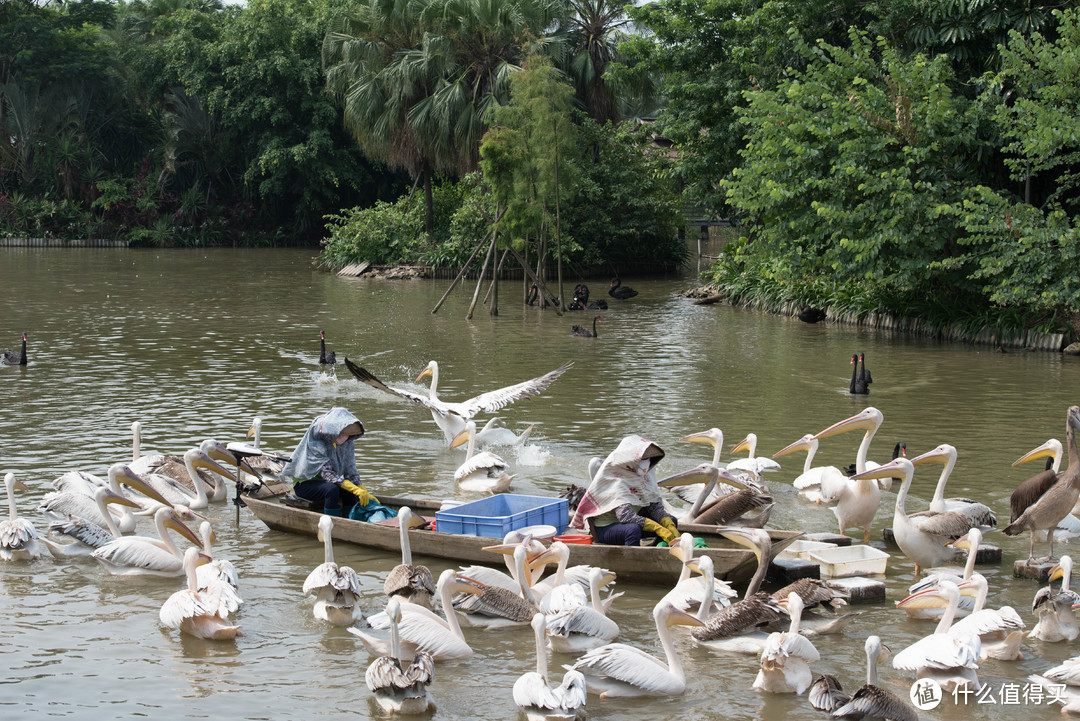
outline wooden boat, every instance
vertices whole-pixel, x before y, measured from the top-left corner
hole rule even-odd
[[[620,580],[651,585],[670,585],[679,575],[682,564],[666,548],[617,546],[594,544],[568,544],[571,565],[584,564],[600,566],[614,571]],[[501,539],[443,533],[415,528],[408,531],[413,556],[427,556],[463,564],[477,563],[502,567],[502,556],[481,549],[486,546],[501,543]],[[242,496],[244,504],[271,529],[315,537],[321,513],[281,503],[284,494],[274,495]],[[716,577],[735,583],[746,581],[753,575],[757,562],[752,552],[715,534],[715,527],[695,527],[692,532],[705,538],[710,548],[696,550],[695,555],[707,554],[713,559]],[[396,525],[373,523],[343,518],[334,523],[334,540],[393,553],[400,552],[399,531]],[[431,500],[384,496],[380,493],[380,502],[392,508],[408,505],[418,516],[433,517],[441,504]],[[773,554],[802,534],[798,532],[769,530],[774,539]],[[279,491],[286,487],[278,486],[272,490]]]

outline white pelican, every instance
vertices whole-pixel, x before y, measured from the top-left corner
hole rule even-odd
[[[488,451],[482,451],[474,455],[475,447],[475,421],[469,420],[462,431],[451,441],[450,448],[455,448],[468,441],[467,451],[465,460],[454,473],[454,480],[462,490],[473,492],[488,492],[494,494],[507,492],[515,475],[506,473],[507,463],[500,457]]]
[[[201,510],[207,508],[209,501],[206,484],[199,475],[198,468],[204,468],[236,482],[234,474],[215,461],[201,448],[192,448],[183,454],[184,466],[194,489],[194,494],[184,485],[167,476],[158,474],[148,474],[141,476],[146,483],[152,487],[172,504],[181,504],[192,510]]]
[[[549,642],[553,651],[561,653],[578,653],[589,650],[613,641],[618,637],[620,630],[617,624],[606,616],[606,610],[600,596],[600,589],[604,576],[604,569],[594,567],[590,574],[590,597],[591,605],[583,605],[572,608],[560,610],[553,614],[545,614]]]
[[[820,660],[819,652],[807,638],[798,632],[804,604],[798,593],[792,592],[788,595],[787,607],[790,618],[790,626],[787,632],[775,632],[769,635],[760,659],[761,667],[753,684],[753,688],[774,693],[789,693],[802,694],[810,685],[812,678],[809,667],[810,663]]]
[[[703,621],[712,607],[720,608],[728,605],[737,594],[726,581],[714,578],[714,567],[712,559],[706,555],[697,559],[693,559],[693,538],[688,532],[680,536],[679,541],[670,547],[669,553],[679,559],[683,565],[676,586],[665,594],[663,600],[672,603],[678,610],[697,615]],[[711,601],[707,607],[702,606],[707,588],[711,594]],[[701,575],[691,577],[692,571]]]
[[[896,655],[893,660],[894,668],[916,672],[917,678],[931,678],[950,692],[962,687],[974,691],[980,688],[977,674],[980,645],[979,635],[968,633],[949,634],[953,622],[956,606],[960,597],[960,591],[954,583],[945,579],[933,593],[940,594],[948,604],[934,632],[911,645]]]
[[[208,562],[209,558],[194,547],[189,547],[184,553],[183,566],[187,581],[187,588],[173,593],[162,606],[159,612],[159,618],[163,625],[199,638],[211,640],[232,640],[243,635],[237,625],[230,625],[227,621],[230,607],[215,590],[201,591],[197,589],[197,568],[199,564]]]
[[[546,374],[518,384],[487,392],[460,403],[444,402],[437,397],[438,363],[432,360],[417,377],[415,382],[431,376],[431,382],[428,397],[406,390],[387,386],[372,374],[345,358],[345,365],[355,377],[365,384],[428,408],[437,425],[441,428],[448,443],[464,430],[466,422],[481,412],[492,413],[519,399],[538,395],[573,365],[571,361]]]
[[[545,624],[544,616],[538,613],[534,615],[531,624],[534,632],[536,652],[536,671],[524,674],[514,683],[513,690],[514,701],[526,714],[530,721],[545,721],[559,719],[575,719],[586,704],[586,684],[584,675],[575,669],[568,670],[560,686],[550,687],[547,677],[548,672],[547,651],[544,644]]]
[[[503,543],[485,547],[481,550],[503,554],[507,571],[503,572],[486,566],[474,565],[460,568],[459,575],[486,586],[499,586],[515,594],[520,592],[520,587],[513,561],[513,549],[524,542],[528,551],[527,562],[531,567],[536,559],[542,559],[541,565],[545,565],[547,560],[555,557],[546,554],[547,548],[538,540],[531,539],[531,535],[524,536],[514,529],[505,534]]]
[[[212,543],[216,538],[209,521],[202,521],[199,528],[202,541],[202,553],[209,561],[198,564],[196,571],[197,582],[196,589],[201,592],[216,593],[230,612],[236,612],[244,602],[237,593],[239,582],[237,573],[233,564],[227,559],[214,558]]]
[[[1080,634],[1073,607],[1080,602],[1080,595],[1070,589],[1073,562],[1070,556],[1062,555],[1060,562],[1051,569],[1048,586],[1039,590],[1033,600],[1032,611],[1039,620],[1028,636],[1032,638],[1048,642],[1074,641]],[[1051,590],[1051,582],[1058,579],[1062,581],[1060,589],[1056,593]]]
[[[359,603],[361,592],[359,577],[351,567],[338,565],[334,560],[332,541],[333,517],[322,514],[318,523],[317,539],[324,543],[324,562],[311,571],[303,585],[303,593],[307,596],[314,595],[316,599],[313,609],[313,617],[326,621],[335,626],[349,626],[363,618]]]
[[[816,579],[802,578],[774,592],[771,596],[785,608],[785,612],[790,616],[791,610],[787,605],[791,593],[796,593],[804,605],[800,621],[800,632],[807,636],[834,634],[842,633],[853,620],[861,616],[864,612],[851,612],[836,616],[837,611],[847,604],[846,598],[850,597],[849,592],[840,586]],[[825,607],[834,615],[825,616],[809,609],[820,606]],[[784,619],[770,623],[769,628],[776,629]]]
[[[107,524],[107,528],[103,528],[92,521],[73,517],[63,521],[53,521],[49,524],[48,533],[71,539],[69,543],[59,543],[45,535],[40,540],[47,546],[54,557],[87,557],[96,549],[117,538],[122,535],[112,515],[108,510],[108,505],[113,503],[139,509],[138,504],[124,496],[116,493],[106,485],[95,489],[94,500],[99,512]]]
[[[285,465],[287,458],[275,453],[264,452],[263,455],[248,457],[244,459],[244,465],[255,470],[258,474],[265,475],[278,476]],[[251,445],[255,450],[261,450],[261,436],[262,420],[259,416],[255,416],[247,433],[247,438],[252,438]]]
[[[688,517],[695,515],[704,503],[713,501],[734,490],[746,487],[745,483],[728,480],[731,485],[717,486],[716,469],[726,469],[727,464],[719,461],[722,452],[724,435],[720,429],[713,427],[706,431],[691,434],[678,439],[679,442],[702,443],[712,445],[713,453],[712,460],[660,480],[657,485],[675,488],[675,493],[684,501],[694,504],[694,508],[684,515]],[[599,464],[594,468],[590,461],[590,479],[594,476]]]
[[[886,484],[880,484],[869,479],[863,480],[855,476],[842,481],[831,476],[821,488],[822,501],[837,503],[832,509],[837,518],[842,535],[849,526],[863,527],[864,531],[864,543],[869,543],[871,526],[880,504],[882,487],[891,488],[891,477]],[[861,473],[878,465],[866,460],[869,444],[883,420],[882,414],[876,408],[868,407],[858,414],[827,428],[815,435],[812,439],[817,440],[855,429],[866,430],[859,448],[856,461],[857,472]]]
[[[91,522],[101,527],[108,527],[108,521],[102,514],[94,502],[94,493],[98,486],[82,477],[90,474],[68,473],[53,482],[63,489],[46,494],[37,508],[52,520],[61,521],[77,519]],[[148,498],[144,501],[134,498],[128,498],[145,510],[155,512],[159,507],[171,505],[169,501],[146,483],[127,466],[121,463],[116,463],[109,467],[107,485],[115,494],[123,496],[120,484],[130,487]],[[117,528],[122,533],[131,533],[135,531],[136,520],[129,507],[125,507],[116,521]]]
[[[416,652],[409,667],[402,670],[401,645],[399,637],[399,623],[402,619],[401,604],[395,596],[387,602],[386,610],[390,632],[390,654],[377,657],[369,666],[365,674],[366,685],[373,693],[378,704],[386,712],[414,715],[426,712],[429,706],[429,696],[427,688],[434,679],[434,661],[431,655],[423,651]]]
[[[448,569],[443,571],[437,584],[437,593],[443,613],[442,617],[418,604],[400,604],[399,608],[403,616],[398,627],[401,640],[401,660],[412,660],[418,649],[430,653],[436,662],[467,659],[473,655],[473,651],[465,640],[452,605],[452,595],[459,592],[470,593],[475,590],[475,585],[460,581],[454,570]],[[351,627],[347,630],[361,639],[368,652],[374,655],[387,655],[389,651],[389,640],[375,635],[363,628]],[[369,619],[376,626],[383,614],[377,614]]]
[[[396,597],[405,602],[416,603],[430,609],[436,589],[435,581],[429,568],[420,564],[413,565],[407,529],[424,524],[423,519],[413,517],[410,507],[402,506],[398,512],[399,532],[402,563],[391,569],[384,582],[384,593],[390,597]]]
[[[116,575],[134,575],[145,574],[171,577],[184,576],[183,555],[171,539],[167,530],[174,530],[197,546],[201,546],[201,539],[181,521],[174,509],[162,506],[155,513],[155,525],[159,538],[155,539],[142,536],[125,536],[117,538],[94,550],[91,555],[110,573]]]
[[[1069,459],[1069,467],[1064,471],[1056,473],[1051,480],[1047,471],[1026,481],[1014,491],[1011,497],[1012,521],[1003,531],[1008,535],[1017,535],[1024,531],[1047,530],[1049,546],[1048,560],[1053,560],[1053,547],[1054,529],[1058,524],[1080,500],[1080,459],[1075,434],[1080,428],[1080,406],[1069,406],[1067,414],[1067,439]],[[1029,551],[1029,564],[1033,559],[1034,533]]]
[[[485,424],[476,434],[476,443],[480,446],[524,446],[535,426],[530,425],[519,434],[514,434],[507,426],[501,417],[495,416],[488,420]]]
[[[755,433],[749,433],[745,438],[734,446],[730,452],[734,454],[744,450],[748,451],[748,457],[729,462],[727,466],[728,470],[734,473],[740,472],[750,475],[751,479],[761,486],[764,491],[763,472],[775,472],[781,468],[780,464],[771,458],[767,457],[757,457],[756,452],[758,439]]]
[[[813,438],[818,440],[856,429],[866,431],[858,449],[855,465],[855,472],[860,473],[871,468],[876,467],[880,464],[867,460],[868,451],[870,443],[883,422],[883,414],[877,409],[871,406],[864,409],[859,413],[835,424],[814,435]],[[891,488],[891,482],[880,486],[887,491]]]
[[[36,531],[32,523],[18,516],[14,496],[14,489],[29,491],[28,487],[22,482],[16,479],[14,473],[7,473],[4,478],[9,508],[9,518],[0,522],[0,560],[10,561],[12,560],[25,561],[37,559],[40,555]]]
[[[537,600],[532,592],[526,565],[527,550],[524,545],[519,545],[514,551],[515,576],[519,583],[519,595],[497,586],[485,586],[477,582],[474,589],[458,599],[455,608],[468,625],[485,628],[498,628],[530,624],[533,615],[538,611]],[[471,581],[466,577],[458,577],[465,582]]]
[[[752,549],[758,561],[758,567],[741,600],[723,608],[705,618],[702,627],[693,629],[691,634],[698,642],[711,648],[757,654],[763,649],[767,636],[756,629],[760,626],[777,621],[785,616],[785,612],[778,602],[768,594],[759,592],[770,562],[772,544],[768,533],[760,529],[728,528],[717,529],[726,537]],[[711,607],[711,596],[703,598],[703,605]],[[707,608],[699,613],[709,613]]]
[[[888,654],[888,648],[883,646],[880,637],[873,635],[868,637],[864,645],[867,658],[867,682],[850,697],[832,708],[824,708],[825,704],[815,703],[815,690],[811,688],[810,699],[815,708],[831,711],[832,718],[888,719],[892,721],[918,721],[919,717],[917,710],[892,692],[878,686],[877,664]],[[837,691],[841,691],[839,684],[835,684]]]
[[[984,528],[996,527],[996,517],[986,505],[969,498],[954,497],[946,499],[944,495],[945,486],[956,464],[957,454],[956,448],[948,444],[942,444],[932,450],[911,460],[915,466],[933,462],[940,463],[944,466],[936,486],[934,494],[929,506],[930,512],[956,511],[968,518],[972,525]]]
[[[675,649],[670,630],[673,625],[701,626],[702,622],[696,618],[676,609],[672,604],[661,601],[652,609],[658,636],[664,651],[666,663],[635,647],[620,643],[612,643],[588,652],[575,663],[573,668],[587,676],[587,691],[603,698],[614,697],[669,696],[682,694],[685,689],[685,674]]]
[[[903,478],[902,484],[896,498],[892,528],[896,542],[902,551],[915,565],[915,574],[919,575],[923,569],[939,566],[952,559],[955,550],[946,545],[966,534],[971,526],[967,517],[960,513],[952,511],[938,513],[928,512],[924,515],[908,517],[905,510],[905,502],[913,479],[914,467],[908,459],[901,457],[879,467],[851,477],[852,481],[871,480],[882,478]]]
[[[981,645],[980,659],[990,658],[1013,661],[1023,659],[1018,647],[1026,634],[1022,630],[1026,625],[1013,608],[1005,606],[996,610],[984,608],[988,593],[988,581],[982,574],[973,574],[971,579],[959,585],[962,591],[965,586],[973,587],[976,592],[975,603],[971,614],[953,624],[949,633],[974,633],[980,637]]]
[[[951,544],[955,548],[962,549],[966,548],[968,552],[965,566],[960,574],[955,573],[954,569],[949,568],[935,569],[925,577],[908,587],[909,597],[915,597],[923,592],[936,588],[941,580],[950,580],[962,588],[962,593],[956,613],[956,618],[962,618],[970,614],[975,605],[975,597],[965,592],[968,587],[961,584],[972,578],[979,545],[982,539],[982,533],[978,527],[972,527],[965,536]],[[927,620],[937,620],[942,615],[944,606],[937,603],[925,608],[923,604],[909,602],[902,607],[909,618]],[[896,606],[901,607],[899,601]]]
[[[816,503],[821,503],[823,499],[821,491],[822,486],[828,484],[835,486],[845,482],[846,476],[840,469],[834,466],[824,466],[812,467],[812,463],[819,447],[819,440],[812,434],[806,434],[801,438],[772,455],[774,459],[798,451],[805,451],[807,454],[801,474],[793,480],[792,484],[804,498]]]
[[[1064,661],[1060,664],[1045,671],[1043,675],[1032,674],[1028,676],[1028,682],[1042,687],[1046,698],[1050,701],[1055,701],[1064,705],[1061,714],[1080,714],[1080,657],[1074,657]]]

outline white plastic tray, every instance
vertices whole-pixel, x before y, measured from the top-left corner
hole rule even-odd
[[[833,577],[861,576],[885,573],[889,554],[885,552],[867,545],[853,545],[848,547],[841,547],[829,548],[809,552],[809,559],[820,564],[822,575]]]

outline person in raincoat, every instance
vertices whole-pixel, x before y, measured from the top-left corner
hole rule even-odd
[[[570,526],[584,530],[587,523],[594,537],[601,543],[616,545],[638,546],[644,534],[652,534],[669,543],[679,536],[675,520],[666,510],[661,499],[655,476],[654,466],[664,457],[664,451],[651,442],[639,436],[626,436],[616,449],[605,459],[578,506]]]
[[[355,439],[364,434],[364,426],[350,411],[340,407],[333,407],[328,412],[315,418],[292,454],[292,458],[282,470],[281,476],[294,479],[294,494],[309,501],[329,515],[340,516],[343,508],[347,510],[359,503],[364,506],[377,501],[364,487],[357,470],[354,451]]]

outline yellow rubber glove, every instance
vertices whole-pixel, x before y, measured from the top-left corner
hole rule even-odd
[[[663,527],[675,534],[678,535],[679,533],[675,520],[675,519],[669,516],[664,516],[660,522]]]
[[[678,537],[677,533],[671,531],[660,524],[650,519],[646,519],[642,530],[656,534],[661,540],[670,544],[674,539]]]
[[[344,480],[341,485],[342,489],[356,496],[360,505],[365,507],[371,501],[379,502],[377,498],[372,495],[361,485],[357,485],[348,480]]]

